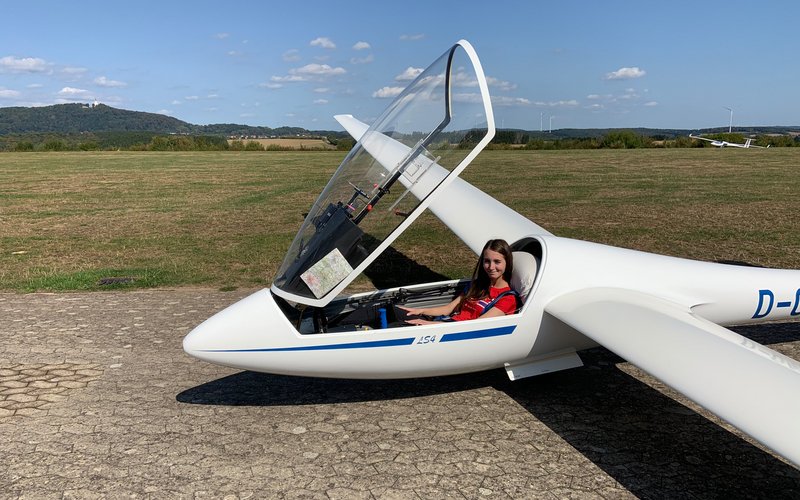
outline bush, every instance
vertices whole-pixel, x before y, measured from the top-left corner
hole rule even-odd
[[[59,140],[50,140],[44,143],[43,148],[46,151],[64,151],[68,149],[66,145],[63,141]]]
[[[652,139],[648,137],[645,137],[630,130],[619,130],[610,132],[604,136],[600,143],[600,148],[625,149],[652,147]]]

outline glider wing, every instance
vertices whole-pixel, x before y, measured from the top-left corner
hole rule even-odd
[[[693,315],[689,308],[659,298],[628,290],[603,288],[576,291],[554,299],[544,308],[547,312],[649,373],[759,441],[796,465],[800,465],[800,363],[716,324]]]

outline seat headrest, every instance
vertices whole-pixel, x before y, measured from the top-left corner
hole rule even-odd
[[[510,286],[520,294],[520,298],[524,302],[529,294],[533,285],[537,271],[538,266],[536,258],[528,252],[513,252],[513,268]]]

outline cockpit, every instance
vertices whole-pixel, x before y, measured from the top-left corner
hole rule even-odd
[[[316,333],[367,328],[399,326],[397,303],[426,304],[451,299],[465,286],[463,281],[420,284],[348,297],[337,296],[358,276],[427,208],[439,198],[494,135],[494,122],[486,80],[474,51],[468,43],[459,41],[413,80],[370,127],[347,115],[336,117],[357,141],[308,212],[278,271],[271,290],[287,317],[301,333]]]

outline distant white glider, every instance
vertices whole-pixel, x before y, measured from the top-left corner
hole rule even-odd
[[[755,139],[747,138],[744,144],[725,141],[697,136],[690,134],[689,136],[690,138],[709,142],[714,146],[719,147],[725,147],[748,148],[766,148],[763,146],[759,146],[751,143]]]

